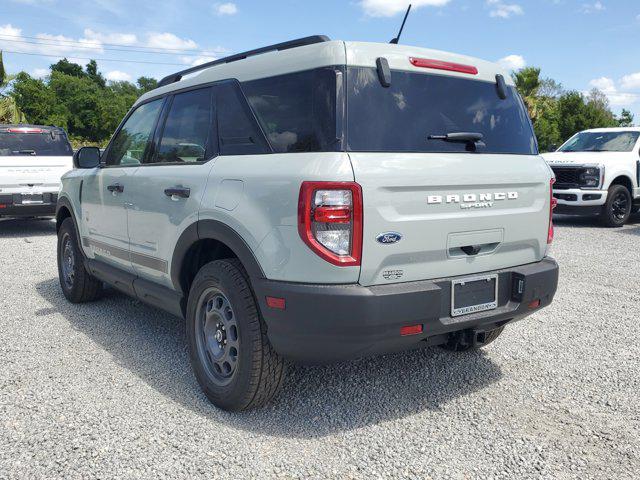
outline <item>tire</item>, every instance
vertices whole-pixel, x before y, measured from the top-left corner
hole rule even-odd
[[[632,200],[630,192],[622,185],[612,185],[609,189],[606,202],[602,209],[600,217],[604,226],[612,228],[622,227],[628,220],[631,214],[632,206]]]
[[[71,218],[67,218],[63,222],[58,232],[57,254],[59,281],[64,295],[71,303],[83,303],[92,301],[98,298],[102,291],[102,282],[91,275],[85,268],[83,260],[83,255],[79,247],[75,226]]]
[[[192,367],[197,380],[206,396],[216,406],[227,411],[240,411],[260,407],[272,400],[280,389],[285,373],[285,362],[273,349],[267,337],[266,326],[259,313],[246,272],[238,260],[234,259],[215,260],[203,266],[196,276],[191,287],[187,304],[186,333]]]
[[[462,332],[458,335],[453,335],[447,343],[440,345],[445,350],[457,352],[463,352],[471,350],[476,350],[484,347],[495,341],[500,336],[504,329],[504,326],[503,326],[486,333],[485,339],[482,344],[474,344],[468,341],[468,336]]]

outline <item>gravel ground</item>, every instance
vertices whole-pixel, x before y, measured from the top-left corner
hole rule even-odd
[[[262,410],[231,415],[212,408],[201,393],[190,371],[181,321],[112,291],[98,303],[73,307],[64,300],[57,282],[54,224],[48,221],[0,221],[0,279],[3,291],[0,314],[0,478],[143,478],[188,477],[219,478],[364,478],[387,477],[438,478],[636,478],[640,469],[639,347],[638,292],[640,220],[620,230],[604,230],[588,219],[559,219],[553,253],[562,266],[560,287],[553,306],[507,329],[500,339],[482,352],[452,354],[436,348],[326,367],[292,367],[284,390],[274,404]]]

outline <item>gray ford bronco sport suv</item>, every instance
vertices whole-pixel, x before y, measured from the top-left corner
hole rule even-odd
[[[316,36],[243,53],[171,75],[138,100],[115,133],[103,154],[89,146],[74,154],[75,169],[64,176],[57,209],[59,279],[65,297],[73,303],[97,299],[104,283],[185,319],[189,351],[196,378],[209,399],[221,409],[238,410],[261,406],[274,396],[283,380],[286,359],[308,363],[323,363],[435,345],[457,352],[480,347],[496,339],[506,325],[549,305],[557,288],[558,265],[546,255],[552,238],[552,172],[540,155],[527,113],[509,77],[494,64],[454,54],[400,45],[344,42]]]

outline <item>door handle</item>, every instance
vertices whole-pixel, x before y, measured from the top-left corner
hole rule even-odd
[[[171,187],[173,188],[168,188],[164,190],[165,195],[169,197],[188,198],[189,198],[190,194],[190,188],[184,187]]]
[[[123,193],[124,191],[124,186],[123,186],[119,184],[115,184],[107,186],[107,190],[114,194],[117,193]]]

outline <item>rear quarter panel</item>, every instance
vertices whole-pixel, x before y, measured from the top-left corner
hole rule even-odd
[[[273,280],[307,283],[327,283],[336,284],[357,282],[359,275],[359,267],[337,267],[320,258],[307,247],[299,236],[297,222],[299,192],[303,181],[353,181],[354,177],[348,155],[341,153],[301,153],[289,154],[226,156],[218,157],[210,174],[199,214],[199,220],[210,219],[222,222],[234,229],[245,241],[254,254],[267,278]]]

